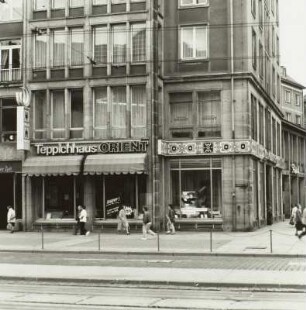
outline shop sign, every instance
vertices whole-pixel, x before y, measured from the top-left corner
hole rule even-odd
[[[96,154],[100,153],[105,154],[131,153],[147,153],[148,143],[147,139],[146,141],[138,140],[140,141],[134,140],[136,141],[114,141],[110,142],[90,143],[84,143],[66,142],[54,144],[35,144],[36,151],[37,155],[53,156],[56,155],[81,154]]]
[[[117,197],[110,199],[106,201],[106,212],[107,218],[111,218],[116,217],[119,211],[119,207],[121,203],[121,199],[120,197]]]

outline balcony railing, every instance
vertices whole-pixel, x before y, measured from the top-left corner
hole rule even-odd
[[[19,68],[15,68],[13,69],[4,69],[0,70],[0,82],[18,81],[22,80],[21,79],[21,69]]]

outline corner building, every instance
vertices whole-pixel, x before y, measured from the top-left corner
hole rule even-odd
[[[106,223],[115,223],[119,203],[129,207],[131,221],[140,222],[139,216],[144,205],[150,206],[153,213],[156,208],[156,175],[153,168],[156,164],[155,148],[156,140],[156,111],[158,76],[158,40],[156,36],[157,30],[162,21],[162,15],[157,13],[158,2],[147,0],[85,0],[36,1],[26,1],[26,46],[27,86],[32,94],[31,114],[32,124],[31,150],[26,153],[26,158],[23,164],[23,177],[24,183],[23,200],[25,229],[32,229],[33,225],[46,225],[64,227],[73,224],[77,214],[77,205],[81,203],[86,205],[90,223],[92,227]]]
[[[281,178],[282,172],[281,124],[282,114],[280,104],[280,78],[278,20],[278,1],[210,0],[197,1],[172,0],[163,2],[165,6],[163,67],[164,73],[164,94],[161,115],[159,149],[162,175],[161,206],[171,203],[183,213],[189,203],[185,196],[191,195],[198,206],[203,209],[204,223],[207,209],[212,214],[221,215],[224,230],[251,230],[281,219],[283,215]],[[178,224],[187,225],[195,224],[188,218],[177,219]]]

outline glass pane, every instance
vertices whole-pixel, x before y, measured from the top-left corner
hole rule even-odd
[[[136,25],[132,25],[132,61],[135,62],[142,62],[146,60],[146,33],[145,24],[134,24]]]
[[[45,91],[41,91],[39,92],[35,92],[34,99],[35,97],[34,106],[34,123],[35,121],[34,128],[35,130],[39,129],[43,129],[46,128],[47,112],[46,97],[46,93]]]
[[[194,49],[193,42],[193,28],[183,28],[181,29],[182,39],[182,58],[192,58],[193,56],[193,47]]]
[[[52,127],[56,129],[57,128],[65,128],[65,106],[64,91],[54,91],[52,94],[52,113],[53,111],[52,117],[53,121],[52,123]]]
[[[195,32],[196,38],[195,36],[196,52],[196,57],[199,58],[206,58],[207,56],[207,33],[206,28],[205,28],[197,27],[199,28],[195,28],[196,34]]]
[[[22,5],[23,1],[21,0],[6,0],[6,2],[2,4],[0,4],[1,9],[0,10],[0,20],[1,22],[8,21],[13,21],[22,20],[23,16],[22,11]]]
[[[82,27],[77,29],[72,29],[71,32],[71,65],[82,65],[83,63],[84,43],[84,35]]]
[[[70,0],[70,7],[80,7],[84,6],[84,0]]]
[[[55,9],[60,9],[65,8],[65,1],[61,0],[52,0],[52,8]]]
[[[113,27],[113,63],[119,64],[120,63],[125,63],[126,61],[126,50],[127,38],[127,34],[126,27],[122,26],[117,26]]]
[[[171,126],[180,127],[182,127],[187,126],[192,124],[192,93],[179,93],[175,94],[171,94],[170,97],[170,108]]]
[[[20,68],[20,49],[18,48],[16,49],[12,49],[12,68]]]
[[[47,35],[40,35],[35,37],[35,67],[38,68],[46,68],[46,62],[47,44]]]
[[[108,0],[93,0],[93,5],[106,5]]]
[[[146,113],[146,90],[145,86],[135,86],[130,90],[132,90],[131,115],[132,137],[139,138],[146,137],[146,118],[147,120]]]
[[[58,66],[64,66],[65,62],[65,49],[66,37],[65,32],[64,30],[60,30],[58,31],[54,31],[54,33],[53,40],[54,38],[53,47],[53,64],[55,67]]]
[[[98,63],[102,63],[106,64],[107,62],[107,48],[108,32],[106,27],[98,27],[94,29],[94,60]]]
[[[94,123],[95,128],[100,127],[106,128],[107,127],[108,113],[107,104],[108,106],[107,95],[107,88],[105,87],[103,88],[96,88],[95,91],[95,125]]]
[[[9,51],[8,49],[4,49],[0,51],[1,55],[1,70],[5,69],[9,69]]]
[[[7,132],[15,132],[17,127],[17,122],[16,107],[14,108],[10,108],[2,109],[2,131]]]
[[[71,128],[82,128],[83,126],[83,90],[71,90]]]
[[[112,120],[111,124],[112,128],[112,137],[115,138],[126,138],[127,136],[127,111],[126,92],[126,88],[124,87],[114,87],[112,90]]]

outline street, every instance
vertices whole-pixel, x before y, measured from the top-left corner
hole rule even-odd
[[[92,286],[90,285],[54,283],[37,283],[22,281],[0,281],[0,310],[13,309],[23,310],[30,309],[103,309],[114,310],[129,309],[131,310],[136,309],[140,310],[145,309],[199,309],[260,310],[300,310],[304,308],[305,302],[305,293],[299,292],[282,292],[275,290],[265,292],[236,289],[212,289],[178,287],[156,286],[123,285],[117,286],[96,285]]]

